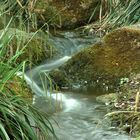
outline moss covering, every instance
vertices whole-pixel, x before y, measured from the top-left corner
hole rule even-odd
[[[97,101],[105,104],[108,105],[111,103],[112,103],[116,102],[117,98],[117,94],[115,93],[111,93],[109,94],[101,95],[96,97],[96,99]]]
[[[140,29],[130,28],[131,27],[126,27],[124,28],[120,28],[116,30],[115,30],[104,37],[103,42],[94,45],[88,48],[86,48],[71,58],[64,66],[59,69],[63,71],[63,72],[68,81],[71,81],[71,84],[77,83],[81,85],[82,88],[84,86],[89,87],[93,86],[108,87],[117,86],[119,83],[120,78],[124,77],[128,77],[131,73],[138,73],[140,70]]]
[[[127,28],[122,28],[115,30],[104,37],[104,41],[105,47],[106,45],[108,49],[107,52],[110,58],[111,61],[112,59],[112,65],[110,70],[114,67],[114,71],[117,77],[118,76],[126,76],[133,72],[138,73],[140,70],[140,33],[140,29],[136,28],[135,28],[125,27]],[[111,56],[112,55],[114,56]]]
[[[6,88],[4,89],[11,90],[13,93],[13,95],[17,95],[29,100],[29,99],[32,100],[33,94],[31,90],[27,85],[25,81],[17,76],[15,76],[15,77],[8,81],[5,86]]]
[[[77,27],[80,25],[85,25],[85,23],[87,23],[91,16],[94,10],[98,5],[101,1],[99,0],[61,0],[56,0],[46,1],[42,0],[38,2],[37,1],[34,10],[34,11],[38,16],[38,17],[40,24],[48,23],[49,25],[53,25],[53,26],[65,28],[69,29]],[[91,21],[96,20],[98,19],[99,15],[99,7],[94,11],[96,11],[94,15],[93,17],[92,15]]]

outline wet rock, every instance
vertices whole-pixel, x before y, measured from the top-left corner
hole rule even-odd
[[[99,16],[99,9],[100,9],[98,5],[101,3],[101,0],[62,0],[50,0],[46,1],[42,0],[41,1],[37,1],[34,8],[32,12],[34,12],[36,13],[39,20],[39,24],[44,25],[42,24],[46,23],[49,25],[55,26],[55,27],[71,29],[77,27],[81,25],[85,25],[89,20],[92,21],[97,20]],[[92,16],[92,15],[95,9],[95,13],[94,16]],[[102,3],[103,5],[105,4],[103,3]]]
[[[88,48],[86,48],[82,50],[71,58],[65,65],[60,68],[60,70],[64,72],[65,77],[67,77],[68,81],[70,81],[71,85],[75,83],[81,84],[81,88],[86,87],[95,87],[93,86],[105,88],[107,89],[116,86],[118,86],[119,83],[121,78],[126,77],[130,77],[128,76],[132,73],[139,73],[140,69],[140,29],[136,28],[127,27],[123,27],[115,30],[108,34],[103,38],[103,42],[94,45]]]
[[[54,85],[55,83],[58,87],[62,88],[63,87],[67,87],[69,82],[67,80],[69,79],[66,78],[64,73],[62,73],[64,72],[58,69],[54,69],[56,70],[52,70],[49,74],[50,78],[51,76],[52,81],[54,81]]]
[[[6,59],[10,59],[12,56],[20,54],[16,61],[16,63],[20,63],[26,60],[28,62],[32,64],[37,64],[43,61],[43,60],[51,58],[53,55],[57,53],[56,49],[49,45],[47,41],[47,37],[44,33],[40,32],[36,33],[27,33],[23,31],[14,28],[10,28],[6,33],[6,34],[3,39],[3,42],[6,42],[4,41],[6,37],[10,38],[10,40],[8,44],[5,48],[5,53]],[[3,30],[1,30],[0,33],[1,35],[3,32]]]
[[[97,101],[105,104],[108,105],[111,103],[112,103],[116,102],[117,98],[117,94],[115,93],[111,93],[109,94],[101,95],[96,97],[96,99]]]

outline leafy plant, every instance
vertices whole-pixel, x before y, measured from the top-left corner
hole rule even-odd
[[[0,139],[5,140],[46,140],[52,137],[56,138],[53,128],[50,122],[46,113],[41,112],[29,102],[28,103],[25,99],[17,95],[20,95],[20,93],[15,93],[15,91],[8,86],[8,83],[12,82],[12,79],[17,76],[16,74],[20,71],[24,71],[25,66],[26,62],[24,61],[17,65],[16,62],[15,64],[17,58],[23,53],[19,51],[17,51],[13,56],[8,59],[5,55],[6,53],[6,49],[13,36],[8,37],[6,34],[7,31],[9,26],[12,21],[12,18],[9,23],[5,28],[1,34],[0,39]]]
[[[1,93],[0,100],[0,139],[5,140],[11,140],[9,139],[18,140],[45,140],[49,139],[50,134],[51,135],[55,137],[54,131],[52,126],[49,120],[47,115],[38,111],[36,108],[29,104],[23,99],[22,98],[11,94],[12,91],[9,91],[9,93]]]

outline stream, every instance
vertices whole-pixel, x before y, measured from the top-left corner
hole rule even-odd
[[[51,120],[53,126],[57,136],[59,140],[133,140],[128,135],[123,132],[118,130],[114,127],[110,127],[104,117],[107,112],[107,109],[105,105],[100,103],[96,101],[96,97],[100,94],[92,90],[92,94],[77,92],[68,91],[64,92],[52,92],[51,83],[46,75],[46,73],[60,66],[70,59],[72,55],[81,50],[82,48],[87,47],[99,40],[97,37],[96,39],[92,36],[86,36],[82,34],[77,34],[73,32],[60,32],[58,35],[52,36],[51,35],[49,39],[50,43],[60,50],[60,55],[56,59],[44,62],[43,64],[34,68],[26,73],[25,78],[27,82],[31,87],[35,94],[33,103],[41,110],[48,113],[52,114],[52,118],[58,123],[58,125],[53,121]],[[49,140],[54,140],[50,136]],[[47,100],[46,96],[50,98]]]

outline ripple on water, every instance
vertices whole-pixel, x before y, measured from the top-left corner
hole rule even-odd
[[[65,97],[63,101],[64,108],[65,109],[60,112],[57,112],[53,118],[58,122],[59,126],[53,125],[56,132],[56,134],[60,140],[133,140],[128,135],[120,133],[120,132],[109,129],[109,127],[104,123],[103,118],[106,112],[106,107],[96,102],[94,98],[93,101],[90,97],[86,97],[86,95],[81,95],[84,96],[85,96],[86,100],[81,100],[84,98],[78,95],[76,97],[76,95],[66,94],[68,95],[64,95]]]

